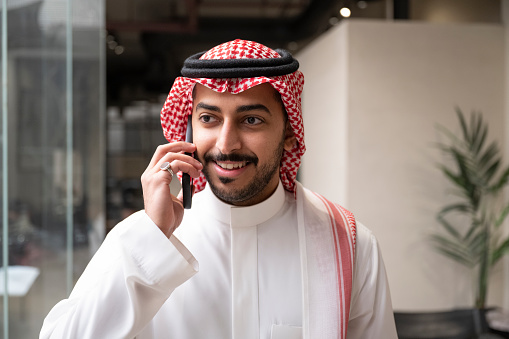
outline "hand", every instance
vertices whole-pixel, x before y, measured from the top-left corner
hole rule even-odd
[[[182,221],[184,211],[183,204],[182,192],[176,197],[171,194],[169,185],[172,180],[172,176],[168,171],[159,169],[164,162],[169,162],[172,170],[175,174],[180,171],[187,173],[193,178],[198,178],[203,167],[202,164],[191,156],[185,155],[184,152],[191,153],[196,152],[196,145],[185,142],[176,142],[158,146],[147,168],[141,177],[145,210],[146,213],[168,238],[169,238]]]

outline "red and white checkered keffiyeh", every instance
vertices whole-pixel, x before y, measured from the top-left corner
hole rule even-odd
[[[195,84],[198,83],[218,92],[226,92],[236,94],[263,83],[270,83],[280,94],[288,115],[289,121],[298,142],[290,152],[285,150],[281,162],[280,177],[285,190],[295,192],[297,170],[300,166],[301,158],[305,151],[304,135],[301,106],[301,97],[304,81],[304,75],[298,70],[290,74],[280,76],[266,77],[262,76],[250,78],[197,78],[177,77],[172,87],[161,112],[161,121],[165,138],[170,142],[183,141],[185,137],[188,117],[192,114],[192,92]],[[281,56],[275,51],[261,44],[255,42],[237,39],[217,46],[208,51],[200,57],[201,60],[250,58],[255,59],[277,58]],[[197,193],[206,186],[206,180],[203,174],[193,182]]]

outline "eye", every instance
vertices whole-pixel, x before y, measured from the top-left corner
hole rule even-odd
[[[203,123],[211,123],[217,120],[212,116],[210,115],[201,115],[199,118],[199,120]]]
[[[254,117],[248,117],[244,120],[246,124],[251,125],[257,125],[263,122],[262,121],[260,118]]]

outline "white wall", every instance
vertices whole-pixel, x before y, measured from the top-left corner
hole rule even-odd
[[[305,80],[303,102],[303,115],[305,126],[305,140],[307,149],[299,175],[301,181],[307,184],[308,188],[318,191],[334,201],[344,201],[347,197],[348,184],[346,179],[348,152],[347,138],[348,132],[348,75],[345,71],[348,66],[348,26],[343,29],[334,31],[334,43],[330,43],[329,39],[320,39],[315,41],[312,48],[308,48],[299,55],[300,69],[304,74]],[[334,186],[320,179],[334,177]],[[306,164],[311,169],[306,172]],[[329,140],[333,141],[333,147],[331,147]],[[318,120],[321,123],[310,123]]]
[[[457,131],[457,123],[454,108],[457,104],[467,113],[473,109],[482,110],[490,125],[490,136],[504,142],[504,31],[501,25],[457,25],[350,20],[336,27],[306,48],[297,56],[306,79],[303,102],[307,147],[300,178],[305,185],[344,205],[375,233],[381,245],[390,281],[394,308],[399,310],[438,309],[473,305],[472,286],[466,270],[434,252],[425,240],[426,235],[439,228],[434,215],[446,203],[454,200],[447,192],[447,183],[435,165],[443,159],[434,145],[439,139],[434,124],[439,123]],[[501,264],[492,277],[489,304],[502,304],[503,285]]]
[[[500,0],[428,0],[424,1],[420,0],[410,0],[409,6],[410,18],[413,20],[431,22],[472,22],[495,23],[500,23]]]
[[[505,84],[506,94],[509,89],[509,21],[509,0],[501,0],[501,11],[502,21],[504,25],[505,33],[504,45],[505,49]],[[505,95],[505,113],[506,119],[505,130],[506,136],[505,140],[506,152],[505,151],[506,158],[509,158],[509,138],[507,137],[509,134],[509,119],[506,118],[509,117],[509,95]],[[509,286],[509,255],[506,255],[503,262],[504,268],[504,286]],[[509,287],[505,290],[504,301],[504,307],[509,310]],[[506,221],[505,225],[505,231],[506,235],[509,235],[509,221]],[[509,200],[509,187],[506,191],[506,199]]]

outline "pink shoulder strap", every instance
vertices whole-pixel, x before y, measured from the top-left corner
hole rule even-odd
[[[333,237],[335,265],[336,267],[336,281],[338,290],[339,302],[337,303],[339,320],[337,319],[339,337],[345,339],[347,331],[350,307],[355,252],[356,236],[356,224],[355,219],[352,213],[341,206],[326,199],[322,196],[314,193],[324,205],[328,213],[332,237]]]

